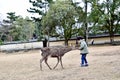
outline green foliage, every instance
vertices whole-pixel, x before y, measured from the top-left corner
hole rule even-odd
[[[17,16],[16,17],[15,12],[8,12],[7,14],[8,16],[7,17],[12,24],[15,20],[16,21],[17,18],[19,18],[19,16]]]
[[[10,12],[8,13],[7,14],[7,19],[5,20],[3,20],[2,27],[0,28],[2,28],[1,32],[2,36],[1,34],[1,39],[6,41],[10,41],[10,38],[9,40],[8,36],[12,38],[13,36],[12,34],[11,36],[11,31],[14,30],[15,26],[14,27],[14,23],[19,17],[20,16],[16,16],[15,13],[16,12]]]
[[[41,16],[45,15],[47,11],[48,7],[52,2],[53,4],[53,0],[44,0],[46,1],[40,0],[29,0],[29,2],[34,6],[31,8],[26,10],[31,13],[36,13],[40,15],[40,17],[36,17],[38,18],[35,17],[31,17],[36,21],[41,21]]]
[[[90,24],[87,26],[90,26],[89,31],[90,32],[94,34],[103,33],[101,32],[106,32],[110,34],[110,37],[112,39],[111,37],[115,37],[113,36],[115,33],[119,33],[120,29],[119,22],[120,24],[120,14],[119,10],[120,6],[120,1],[118,0],[103,0],[105,1],[97,0],[81,0],[81,3],[82,1],[85,5],[86,1],[90,4],[91,8],[91,12],[87,13],[87,17],[86,14],[86,13],[84,9],[86,6],[83,8],[72,3],[72,0],[56,0],[53,4],[53,1],[51,0],[44,0],[49,3],[47,4],[49,8],[48,12],[47,13],[41,12],[43,11],[38,11],[46,8],[46,6],[43,6],[44,2],[41,1],[43,0],[32,1],[30,0],[34,7],[37,7],[37,11],[35,8],[31,8],[31,12],[36,13],[40,13],[38,14],[43,16],[35,20],[39,20],[40,26],[39,31],[40,29],[42,33],[52,35],[54,34],[61,35],[61,33],[63,34],[62,35],[67,41],[72,35],[76,34],[80,35],[84,35],[86,31],[85,23]],[[74,27],[73,26],[75,22],[75,18],[79,19],[76,21],[82,25],[77,29]],[[60,33],[58,33],[58,32],[62,32]],[[42,19],[42,23],[41,21]],[[42,28],[41,26],[42,24]],[[39,8],[41,9],[38,9]],[[76,14],[77,13],[79,14]]]
[[[53,0],[44,0],[46,1],[40,0],[29,0],[29,2],[34,6],[31,8],[26,10],[28,11],[28,12],[37,14],[40,16],[38,17],[30,17],[34,20],[35,20],[36,25],[35,29],[35,33],[38,35],[38,39],[41,40],[43,37],[43,29],[41,25],[42,16],[46,14],[47,11],[50,4],[53,3]]]
[[[34,22],[27,17],[25,19],[19,16],[19,17],[14,14],[16,13],[8,13],[8,17],[9,15],[8,20],[4,20],[5,22],[1,28],[2,28],[1,32],[2,30],[1,35],[2,33],[1,38],[1,39],[5,41],[12,41],[10,40],[14,41],[18,41],[21,40],[19,41],[27,40],[31,39],[33,35],[35,29],[35,25]],[[10,36],[11,40],[9,38]]]
[[[35,25],[27,16],[24,20],[21,16],[21,18],[17,19],[14,25],[15,26],[13,30],[12,29],[11,33],[13,36],[14,40],[22,40],[22,41],[31,39],[35,29]]]
[[[75,19],[77,16],[77,12],[75,11],[75,7],[70,4],[72,3],[68,0],[64,1],[65,0],[61,1],[63,0],[58,0],[53,4],[51,5],[49,10],[47,14],[43,17],[42,23],[42,27],[43,26],[45,31],[43,32],[49,32],[47,31],[51,32],[56,31],[55,28],[56,30],[56,26],[60,28],[62,28],[63,32],[63,38],[64,36],[66,43],[68,40],[69,39],[70,39],[72,35],[73,24],[75,24]],[[51,34],[50,32],[49,34]]]
[[[110,36],[110,40],[113,41],[114,37],[113,35],[116,33],[117,33],[117,32],[119,28],[118,29],[119,25],[118,27],[119,23],[120,19],[119,21],[120,16],[119,18],[120,14],[119,13],[119,9],[120,5],[119,7],[120,3],[119,0],[112,0],[114,1],[110,0],[102,1],[101,3],[99,2],[100,0],[97,1],[93,0],[92,0],[91,5],[92,3],[92,11],[89,17],[92,23],[93,23],[95,24],[92,26],[97,27],[99,28],[95,28],[100,30],[98,31],[102,30],[100,31],[106,32],[107,31],[108,32]]]

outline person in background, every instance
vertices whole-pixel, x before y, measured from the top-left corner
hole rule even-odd
[[[45,38],[43,41],[43,47],[47,47],[47,41],[49,41]]]
[[[78,37],[78,38],[80,41],[80,48],[81,54],[80,52],[81,56],[81,67],[85,67],[88,66],[88,62],[86,58],[86,57],[89,52],[88,51],[88,47],[83,37]]]
[[[92,39],[91,42],[92,46],[94,43],[94,39]]]

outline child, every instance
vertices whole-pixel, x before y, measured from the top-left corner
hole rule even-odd
[[[88,63],[86,57],[88,53],[88,49],[87,45],[85,41],[82,37],[77,38],[80,40],[80,45],[81,57],[81,67],[89,66],[88,65]]]

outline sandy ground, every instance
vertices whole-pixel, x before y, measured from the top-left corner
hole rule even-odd
[[[41,58],[40,52],[39,50],[35,50],[26,52],[21,51],[21,52],[14,53],[12,54],[0,53],[0,80],[120,80],[120,46],[101,46],[97,47],[95,46],[91,46],[93,47],[89,47],[89,52],[90,52],[87,57],[88,58],[89,66],[87,67],[80,67],[80,51],[78,50],[71,51],[67,53],[63,56],[63,63],[64,69],[61,68],[60,63],[57,68],[53,70],[49,70],[49,69],[43,62],[43,71],[40,71],[39,63],[39,59]],[[56,59],[51,58],[50,57],[48,62],[52,68],[56,63]]]

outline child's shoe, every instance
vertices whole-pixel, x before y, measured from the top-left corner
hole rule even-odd
[[[88,64],[83,65],[86,66],[88,66]]]

